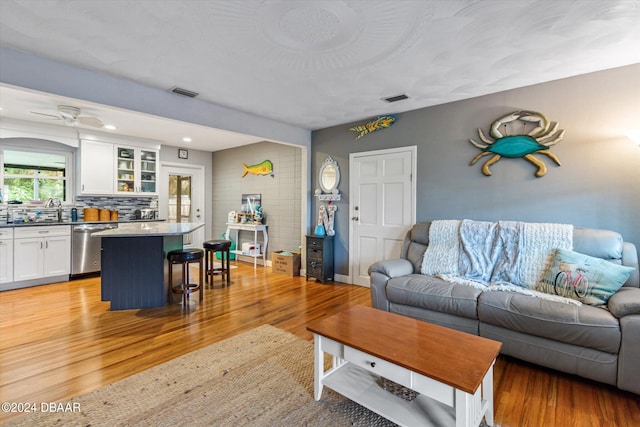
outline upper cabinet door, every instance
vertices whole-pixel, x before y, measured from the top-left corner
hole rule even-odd
[[[134,194],[156,195],[157,191],[158,160],[159,154],[158,150],[115,145],[115,193],[119,194],[136,195]]]
[[[115,145],[115,176],[116,174],[115,189],[115,193],[134,193],[137,191],[136,180],[137,179],[136,174],[138,158],[138,153],[136,148],[132,147],[126,147],[118,145]]]
[[[152,150],[140,149],[140,180],[139,191],[142,193],[146,193],[157,194],[158,160],[158,151]]]
[[[113,144],[84,140],[81,141],[80,158],[79,163],[80,167],[78,191],[79,195],[94,195],[113,194],[113,189],[114,173],[113,162],[114,153]]]

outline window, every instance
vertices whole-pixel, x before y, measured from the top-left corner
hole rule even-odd
[[[29,202],[33,200],[46,200],[50,198],[57,198],[63,201],[69,201],[71,196],[69,172],[71,153],[51,150],[31,150],[8,148],[2,148],[2,166],[1,187],[4,201],[16,201]]]

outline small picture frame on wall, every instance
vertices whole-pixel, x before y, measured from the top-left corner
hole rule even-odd
[[[188,159],[188,150],[184,149],[178,149],[178,158],[183,159]]]

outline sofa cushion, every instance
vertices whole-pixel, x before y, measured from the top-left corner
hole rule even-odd
[[[439,312],[461,316],[477,320],[477,300],[482,290],[468,286],[452,283],[433,277],[420,274],[412,274],[405,276],[390,279],[387,283],[386,293],[388,300],[392,303],[418,307]]]
[[[478,299],[478,318],[482,322],[524,333],[574,345],[595,349],[614,354],[619,351],[621,334],[618,320],[607,310],[587,305],[580,306],[552,301],[511,292],[495,291],[484,291]]]
[[[606,304],[608,300],[625,282],[634,270],[630,267],[615,264],[608,261],[568,250],[558,249],[554,254],[552,261],[535,290],[551,294],[554,294],[578,300],[586,304],[597,306]]]

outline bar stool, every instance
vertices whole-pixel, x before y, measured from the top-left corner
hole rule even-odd
[[[202,261],[204,252],[200,249],[190,249],[171,250],[167,255],[167,259],[169,262],[169,300],[170,302],[172,293],[181,294],[184,306],[188,306],[189,295],[194,292],[199,291],[199,301],[203,302],[203,291],[204,287],[203,278],[203,263]],[[196,262],[199,264],[199,284],[190,283],[189,265]],[[182,282],[178,285],[173,286],[173,266],[176,264],[182,264]]]
[[[231,240],[210,240],[203,243],[203,246],[205,250],[205,262],[206,280],[208,284],[210,275],[211,277],[211,284],[213,287],[213,274],[220,273],[222,278],[226,277],[226,285],[230,285],[230,254]],[[214,260],[216,252],[220,252],[221,264],[221,268],[214,268]]]

